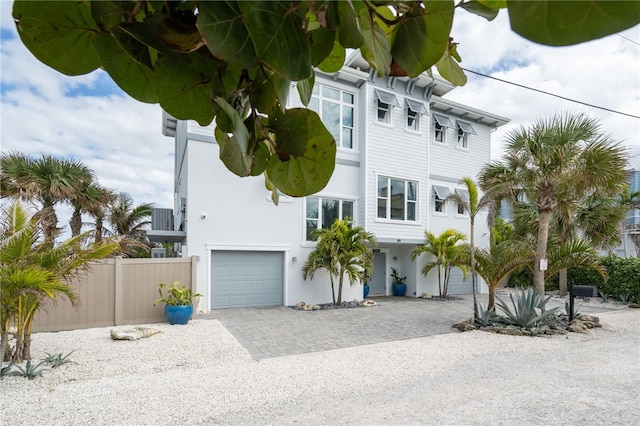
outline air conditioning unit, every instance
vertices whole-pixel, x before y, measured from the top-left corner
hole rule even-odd
[[[152,248],[151,251],[151,258],[165,258],[166,256],[166,252],[164,248]]]

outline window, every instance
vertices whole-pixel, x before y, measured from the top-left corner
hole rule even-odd
[[[391,107],[399,107],[399,104],[394,94],[385,92],[375,89],[375,93],[377,98],[377,121],[382,123],[391,124]]]
[[[446,132],[447,128],[454,127],[448,117],[440,114],[433,113],[434,121],[434,141],[439,143],[446,144]]]
[[[354,149],[354,116],[355,96],[351,93],[324,86],[315,85],[312,92],[312,97],[309,103],[308,108],[316,112],[321,118],[323,122],[334,138],[338,147],[350,149]]]
[[[466,203],[468,206],[469,200],[469,193],[468,191],[464,189],[456,188],[455,191],[457,195],[465,201],[465,203],[457,203],[457,214],[460,215],[464,215],[466,214],[466,210],[465,205]]]
[[[407,128],[415,131],[419,131],[419,122],[420,114],[426,114],[427,112],[425,105],[421,102],[420,102],[406,98],[405,99],[407,106]]]
[[[434,211],[438,213],[445,213],[445,208],[446,200],[450,193],[449,188],[444,186],[433,185],[434,195],[435,200],[434,207]]]
[[[383,219],[387,219],[403,221],[417,221],[417,203],[418,183],[413,181],[409,181],[384,177],[378,177],[378,185],[377,204],[378,208],[377,217]]]
[[[468,144],[469,134],[477,134],[471,124],[461,121],[457,121],[457,147],[459,148],[468,149]]]
[[[306,202],[306,241],[312,241],[311,233],[317,229],[325,229],[330,228],[333,223],[336,219],[342,220],[347,218],[354,219],[354,201],[316,197],[307,197]]]

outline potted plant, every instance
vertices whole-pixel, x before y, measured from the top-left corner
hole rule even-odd
[[[160,297],[154,302],[154,306],[161,302],[165,304],[165,316],[170,324],[179,324],[183,325],[188,323],[193,313],[193,299],[202,295],[198,293],[193,293],[192,289],[180,284],[180,281],[174,281],[170,286],[165,283],[158,284],[158,290]]]
[[[404,281],[406,280],[406,276],[402,277],[399,274],[397,269],[392,267],[391,270],[392,271],[391,275],[393,283],[392,288],[394,296],[404,296],[406,292],[407,287]]]
[[[370,288],[368,283],[370,278],[368,269],[363,272],[363,299],[366,299],[370,291]]]

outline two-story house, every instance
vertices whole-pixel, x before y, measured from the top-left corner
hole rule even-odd
[[[407,296],[420,296],[424,293],[439,294],[435,272],[426,277],[420,274],[427,255],[412,262],[410,252],[423,241],[425,229],[438,234],[449,227],[469,233],[469,217],[460,207],[444,200],[454,191],[465,193],[459,182],[464,175],[475,178],[482,167],[490,160],[491,131],[509,121],[505,118],[442,98],[454,88],[442,78],[423,75],[415,79],[390,77],[378,78],[358,53],[354,52],[339,72],[332,74],[318,72],[309,108],[316,111],[335,138],[337,146],[336,167],[329,184],[315,195],[304,198],[280,197],[279,205],[274,205],[262,177],[240,178],[229,172],[218,158],[219,150],[213,135],[213,124],[204,128],[191,121],[181,121],[164,115],[163,133],[175,139],[175,197],[174,232],[152,231],[154,241],[177,241],[182,243],[182,255],[197,256],[197,291],[205,295],[200,303],[200,310],[265,305],[291,305],[298,302],[325,303],[332,300],[328,275],[318,272],[312,280],[303,281],[301,269],[314,245],[310,238],[311,230],[329,226],[337,218],[353,218],[355,224],[375,234],[379,243],[374,252],[374,272],[370,282],[371,294],[391,294],[390,267],[396,267],[407,280]],[[451,278],[450,294],[471,293],[470,281],[457,274]],[[345,285],[343,300],[362,299],[362,287]],[[486,225],[479,218],[476,239],[480,245],[488,241]],[[296,90],[292,87],[288,107],[302,106]]]

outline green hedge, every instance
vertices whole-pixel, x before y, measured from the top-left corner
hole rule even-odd
[[[625,300],[631,302],[640,302],[640,258],[622,258],[612,255],[600,259],[606,268],[609,276],[607,282],[604,282],[600,274],[593,270],[584,268],[573,268],[568,270],[568,282],[578,285],[589,285],[596,286],[600,292],[609,296],[617,300]]]

